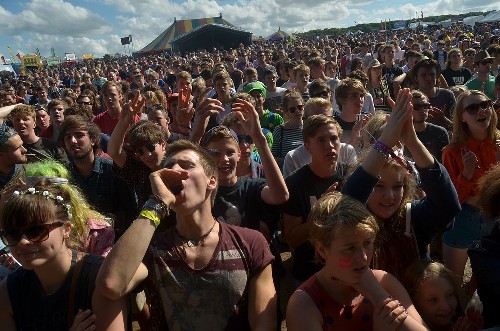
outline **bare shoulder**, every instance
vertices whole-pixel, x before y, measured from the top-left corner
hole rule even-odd
[[[310,296],[305,292],[301,290],[298,290],[293,293],[288,302],[286,316],[288,331],[299,330],[322,330],[322,316],[316,305]]]

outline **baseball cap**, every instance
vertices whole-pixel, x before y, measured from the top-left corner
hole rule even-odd
[[[264,98],[266,98],[267,91],[266,90],[265,86],[260,82],[251,82],[244,86],[242,91],[249,94],[253,91],[255,90],[259,90]]]

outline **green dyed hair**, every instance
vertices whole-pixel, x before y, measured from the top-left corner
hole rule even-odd
[[[112,224],[112,220],[104,216],[97,211],[93,209],[84,196],[84,195],[78,187],[72,184],[66,183],[59,185],[69,194],[70,200],[72,217],[71,222],[73,226],[71,231],[70,238],[73,239],[72,242],[77,242],[80,246],[71,248],[84,248],[89,233],[88,222],[89,219],[96,219],[105,220]],[[52,161],[46,161],[26,164],[26,175],[30,177],[51,177],[64,178],[71,182],[71,176],[69,171],[59,162],[51,160]]]

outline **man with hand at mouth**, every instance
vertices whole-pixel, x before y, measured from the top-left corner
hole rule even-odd
[[[148,289],[148,301],[151,306],[151,330],[179,329],[184,330],[276,330],[277,299],[272,279],[271,264],[273,257],[263,236],[258,232],[217,221],[211,211],[217,189],[220,170],[212,157],[204,150],[188,141],[180,140],[168,146],[165,152],[165,168],[154,172],[149,176],[153,195],[144,205],[140,215],[116,244],[101,267],[96,282],[96,289],[109,298],[116,299],[131,292],[142,282]],[[171,209],[176,213],[176,225],[152,237],[157,227]],[[249,107],[239,102],[238,110],[243,112]]]

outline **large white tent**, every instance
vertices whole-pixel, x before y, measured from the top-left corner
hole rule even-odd
[[[480,23],[484,23],[500,21],[500,11],[497,10],[497,11],[492,12],[485,16],[479,21]]]
[[[474,26],[476,22],[477,22],[484,18],[484,16],[483,15],[479,15],[477,16],[473,16],[467,17],[463,19],[463,23],[470,26]]]

